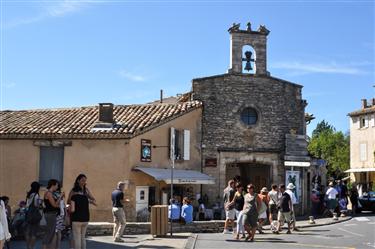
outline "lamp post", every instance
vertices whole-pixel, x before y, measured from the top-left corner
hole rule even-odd
[[[170,146],[169,144],[170,150],[171,169],[171,190],[170,188],[171,196],[171,200],[173,197],[173,182],[174,176],[175,158],[175,130],[172,126],[171,128],[170,141]],[[170,235],[172,238],[173,234],[173,230],[172,232],[173,226],[173,224],[172,220],[171,218],[170,226]],[[154,145],[153,148],[154,148],[169,147],[167,146],[160,146]],[[171,209],[171,217],[172,219],[172,207]]]

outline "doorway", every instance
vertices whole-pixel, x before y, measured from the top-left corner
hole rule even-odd
[[[269,188],[271,183],[270,174],[270,167],[271,166],[262,164],[244,163],[239,163],[238,165],[240,173],[241,181],[242,184],[245,185],[252,183],[255,187],[255,192],[259,192],[263,187],[267,187],[268,190]]]

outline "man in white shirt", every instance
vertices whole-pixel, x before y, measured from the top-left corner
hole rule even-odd
[[[338,194],[338,191],[332,186],[334,186],[333,182],[330,182],[329,185],[329,187],[326,192],[327,200],[328,200],[327,203],[328,208],[333,215],[333,213],[337,205],[337,201],[336,198]]]
[[[292,208],[291,212],[292,226],[293,227],[292,230],[294,231],[298,231],[298,229],[296,227],[296,221],[294,209],[294,205],[297,204],[297,200],[295,195],[293,191],[295,188],[294,184],[293,183],[289,183],[287,186],[287,190],[285,192],[289,194],[292,202]]]

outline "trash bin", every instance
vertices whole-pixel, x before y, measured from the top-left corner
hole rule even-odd
[[[168,226],[168,206],[166,205],[155,205],[151,207],[151,234],[154,236],[164,236],[167,234]]]

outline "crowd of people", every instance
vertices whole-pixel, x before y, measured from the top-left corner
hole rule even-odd
[[[76,179],[73,188],[71,189],[67,198],[62,190],[60,182],[55,179],[50,179],[46,186],[46,190],[41,197],[40,192],[41,185],[37,182],[32,182],[26,196],[26,200],[19,203],[19,207],[14,213],[13,219],[11,219],[11,210],[8,204],[9,198],[1,198],[6,200],[0,202],[0,248],[3,249],[5,241],[9,240],[12,235],[24,235],[27,249],[34,249],[36,244],[37,238],[43,230],[42,249],[59,249],[63,232],[70,235],[70,248],[81,249],[86,249],[86,242],[85,237],[89,219],[90,219],[89,208],[89,204],[97,205],[95,199],[87,187],[86,183],[87,177],[83,174],[79,174]]]
[[[42,242],[42,249],[59,249],[62,237],[67,236],[70,241],[70,248],[81,249],[86,249],[86,242],[85,237],[89,219],[90,219],[89,204],[96,205],[96,201],[86,184],[88,178],[83,174],[79,174],[67,198],[58,180],[50,179],[43,196],[39,196],[41,185],[37,182],[32,182],[26,196],[25,201],[20,201],[17,209],[11,218],[11,208],[9,204],[9,198],[5,196],[0,197],[0,249],[4,248],[4,243],[11,238],[11,232],[14,236],[21,235],[25,237],[27,249],[35,249],[36,239],[42,229],[44,236]],[[254,241],[255,232],[264,233],[263,225],[269,222],[272,233],[279,234],[282,230],[282,226],[286,223],[288,228],[287,233],[297,230],[294,206],[298,203],[294,193],[295,187],[293,183],[277,185],[273,184],[269,192],[266,186],[257,193],[253,184],[243,185],[238,177],[228,182],[228,186],[223,190],[223,197],[225,214],[224,233],[234,233],[236,240],[242,238],[248,241]],[[358,207],[358,191],[354,185],[349,191],[344,181],[330,181],[325,191],[322,186],[314,188],[311,195],[311,212],[314,217],[327,214],[331,216],[335,213],[345,216],[349,199],[352,204],[352,211],[354,215]],[[171,198],[168,210],[168,217],[171,222],[179,222],[183,224],[193,223],[193,213],[197,212],[199,220],[205,220],[205,205],[202,199],[198,200],[199,206],[195,212],[189,197],[184,197],[181,206],[176,198]],[[124,204],[130,200],[124,198],[125,182],[119,182],[112,194],[112,213],[114,221],[113,238],[115,242],[124,242],[121,237],[124,232],[126,222]],[[236,219],[236,228],[233,226]]]
[[[270,224],[271,230],[274,234],[279,234],[282,230],[282,225],[287,224],[287,235],[294,231],[298,231],[296,226],[295,207],[297,200],[294,192],[296,188],[292,182],[286,186],[283,184],[279,185],[273,184],[269,192],[266,186],[257,193],[253,184],[243,185],[238,178],[229,181],[227,186],[223,192],[223,198],[225,213],[224,233],[234,233],[237,240],[242,238],[248,241],[254,241],[254,237],[257,230],[260,234],[264,233],[263,226],[266,223]],[[350,198],[353,214],[358,207],[358,193],[355,186],[349,191],[344,181],[330,181],[326,190],[322,191],[321,188],[313,189],[311,194],[312,208],[311,207],[312,215],[316,218],[320,215],[333,217],[334,213],[341,214],[342,216],[346,215],[348,203]],[[233,225],[236,219],[236,229]]]

